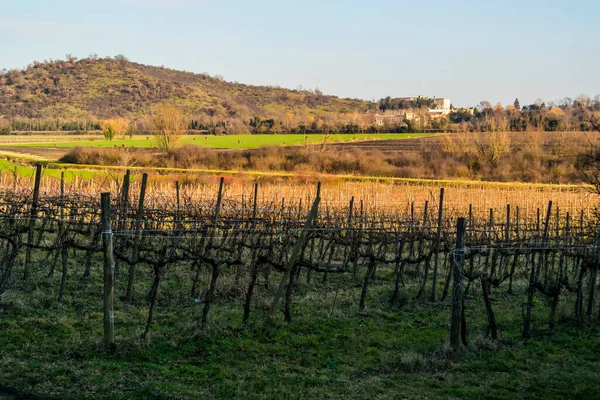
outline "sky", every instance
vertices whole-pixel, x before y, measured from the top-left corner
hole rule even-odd
[[[531,0],[478,1],[448,0],[409,1],[399,0],[360,1],[350,0],[219,0],[20,0],[0,0],[0,69],[22,68],[35,61],[65,58],[67,53],[82,59],[92,53],[102,56],[124,55],[132,61],[200,73],[223,76],[228,81],[295,88],[316,89],[338,96],[371,100],[385,97],[426,96],[449,97],[456,107],[473,106],[483,100],[506,105],[519,98],[522,106],[541,98],[548,102],[585,94],[592,97],[600,93],[600,0],[545,1]]]

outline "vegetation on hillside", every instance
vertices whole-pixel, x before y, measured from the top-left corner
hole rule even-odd
[[[0,76],[0,115],[9,121],[16,121],[12,130],[64,130],[97,128],[98,120],[125,117],[133,121],[143,122],[155,104],[165,101],[172,101],[192,120],[201,127],[248,133],[249,121],[257,116],[262,119],[293,120],[310,120],[310,116],[332,113],[358,113],[367,111],[371,105],[365,101],[345,99],[325,95],[319,91],[292,90],[271,86],[253,86],[224,81],[220,76],[212,77],[207,74],[197,74],[130,62],[125,57],[109,58],[90,58],[79,60],[74,58],[43,62],[35,62],[23,70],[4,71]]]
[[[320,90],[291,90],[273,86],[254,86],[225,81],[222,77],[199,74],[131,62],[122,56],[102,58],[92,57],[80,60],[72,57],[62,60],[35,62],[22,70],[0,71],[0,135],[24,131],[85,131],[102,129],[105,120],[128,119],[130,133],[147,134],[152,132],[151,113],[154,106],[162,102],[171,102],[186,115],[188,130],[205,131],[216,134],[271,133],[350,133],[456,131],[576,131],[590,128],[581,112],[582,108],[592,113],[600,113],[600,95],[594,99],[582,95],[576,99],[566,98],[556,103],[540,101],[521,107],[519,100],[505,107],[482,100],[476,108],[454,109],[447,116],[433,115],[428,112],[434,105],[433,99],[424,96],[412,99],[387,97],[375,102],[339,98],[323,94]],[[393,118],[385,118],[385,113],[394,113]]]

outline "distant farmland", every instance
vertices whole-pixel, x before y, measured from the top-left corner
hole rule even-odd
[[[577,170],[578,154],[583,154],[597,135],[583,132],[547,133],[471,133],[442,135],[422,134],[378,134],[370,135],[332,134],[327,138],[323,135],[243,135],[220,136],[188,135],[182,137],[177,147],[166,152],[154,147],[153,136],[108,141],[98,135],[75,140],[71,137],[58,136],[54,142],[48,142],[48,137],[30,137],[28,143],[8,143],[13,137],[0,138],[0,155],[18,162],[60,162],[62,167],[108,166],[126,168],[160,169],[176,172],[182,170],[261,173],[285,175],[307,175],[322,174],[342,176],[444,180],[513,182],[557,184],[581,184],[581,177]]]
[[[221,136],[207,135],[183,135],[179,143],[181,146],[191,144],[204,148],[230,149],[243,148],[255,148],[272,145],[292,146],[296,145],[329,143],[387,139],[414,138],[428,135],[429,134],[331,134],[325,141],[325,134],[311,134],[307,135],[297,134],[273,135],[264,134],[256,135],[245,134],[241,135],[225,135]],[[123,139],[106,140],[102,135],[87,135],[76,138],[72,136],[63,135],[53,136],[32,135],[25,137],[16,137],[10,136],[0,137],[0,145],[7,146],[32,147],[53,147],[70,148],[79,146],[88,147],[127,147],[150,148],[155,146],[154,138],[150,136],[135,136],[131,139],[127,138]]]

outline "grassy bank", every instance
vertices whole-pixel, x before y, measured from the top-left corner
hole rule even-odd
[[[299,174],[295,173],[227,170],[178,168],[108,166],[96,165],[78,165],[54,162],[41,162],[44,166],[44,175],[59,178],[63,170],[68,181],[76,176],[85,179],[91,179],[103,177],[110,173],[123,173],[127,170],[140,173],[145,172],[161,175],[192,175],[196,174],[207,175],[223,175],[245,177],[252,179],[259,178],[298,178]],[[550,184],[514,182],[493,182],[452,179],[425,179],[346,175],[316,174],[314,179],[326,181],[373,182],[424,185],[451,187],[482,188],[488,188],[532,190],[544,189],[562,191],[585,190],[586,185]],[[17,157],[10,157],[10,159],[0,159],[0,169],[1,173],[13,174],[15,170],[19,176],[30,177],[34,176],[35,168],[31,165],[36,161],[30,160],[21,160]]]
[[[81,168],[56,168],[48,167],[46,163],[42,163],[46,166],[43,171],[44,176],[49,176],[60,179],[62,171],[65,173],[65,178],[68,182],[72,180],[76,177],[83,179],[94,179],[106,175],[106,172],[96,169],[96,170]],[[17,162],[11,157],[13,159],[0,159],[0,172],[4,174],[16,175],[18,177],[33,177],[35,173],[35,167],[30,164],[35,161],[30,161],[30,163]]]

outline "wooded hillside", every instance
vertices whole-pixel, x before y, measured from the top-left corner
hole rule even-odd
[[[254,86],[228,82],[219,77],[139,64],[122,57],[110,58],[95,58],[60,60],[31,64],[26,69],[6,71],[0,74],[0,115],[6,119],[25,118],[87,120],[120,117],[135,119],[146,115],[154,104],[166,100],[175,102],[189,117],[211,123],[205,119],[239,121],[248,121],[254,117],[283,119],[287,113],[307,115],[331,112],[351,113],[367,111],[375,105],[361,100],[341,99],[337,97],[324,95],[319,91],[292,90],[269,86]]]

